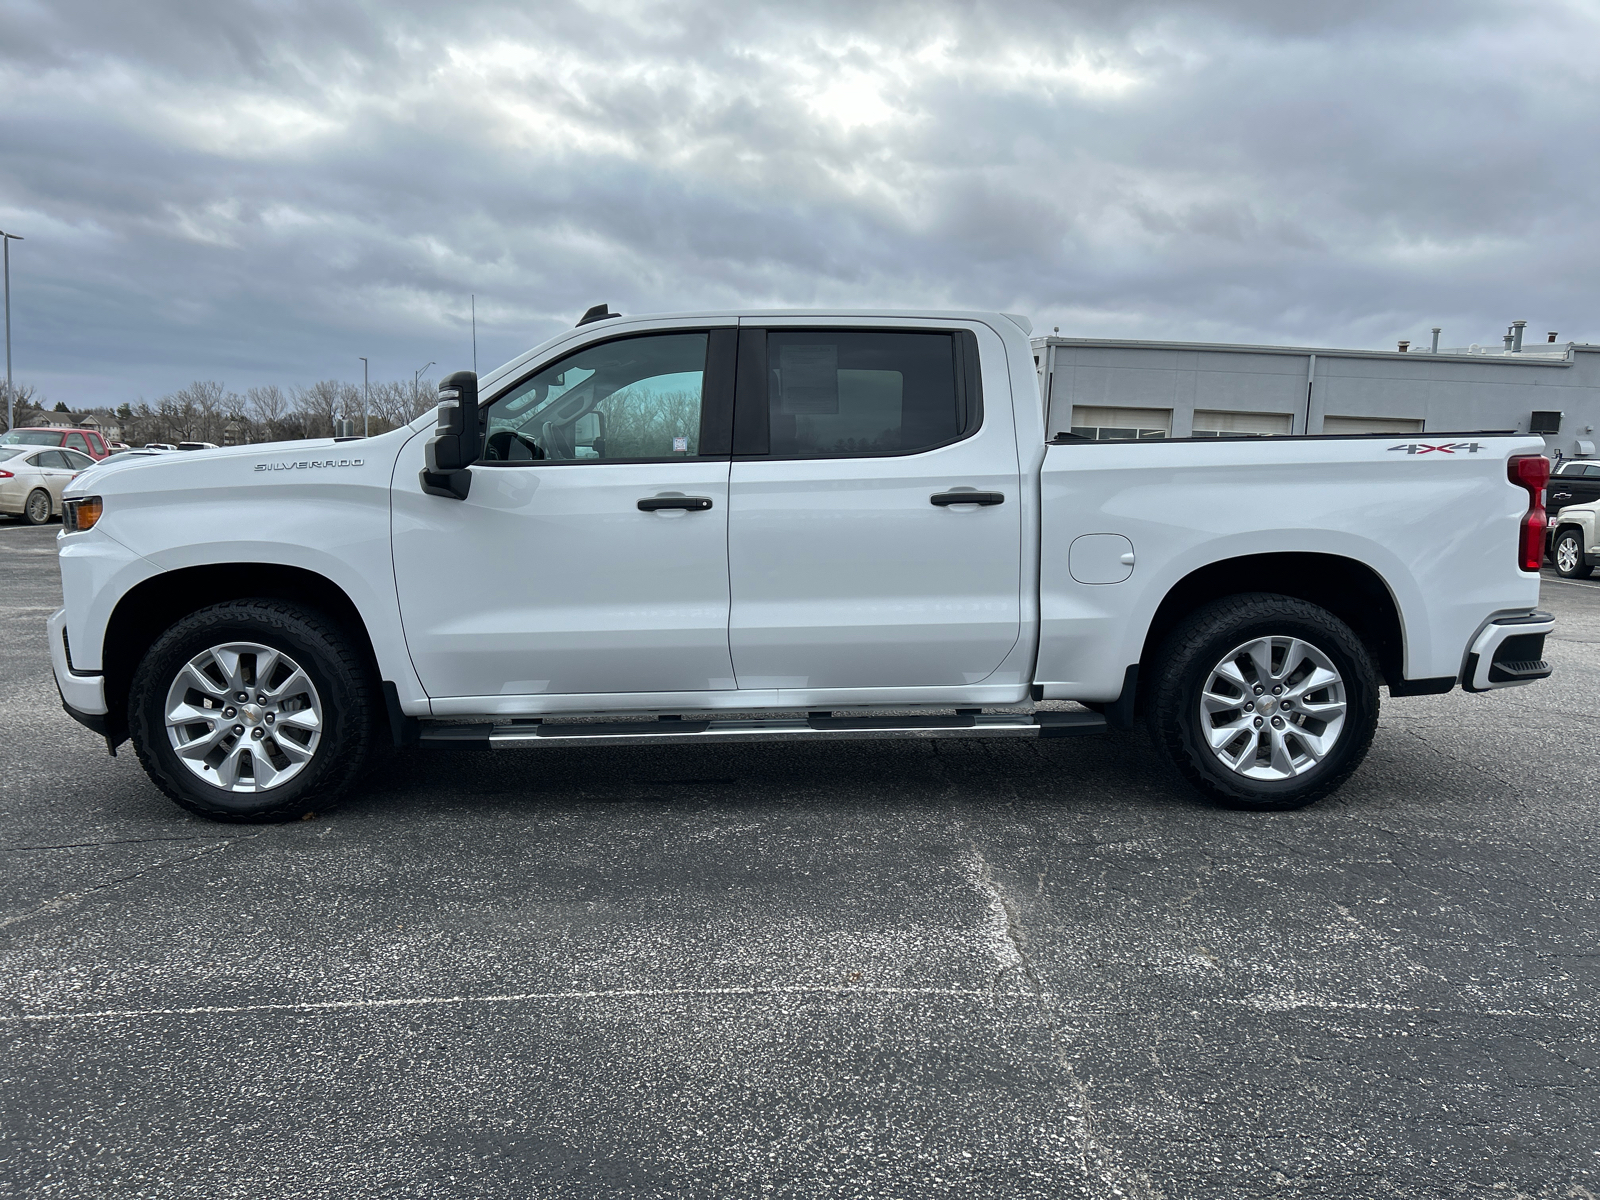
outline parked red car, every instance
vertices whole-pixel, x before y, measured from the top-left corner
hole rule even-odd
[[[111,452],[99,431],[88,429],[37,427],[21,427],[0,436],[0,445],[20,445],[60,447],[72,449],[89,455],[96,460],[105,459]]]

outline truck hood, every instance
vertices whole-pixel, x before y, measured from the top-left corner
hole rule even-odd
[[[370,438],[338,441],[328,438],[261,443],[192,451],[171,451],[148,455],[125,455],[104,460],[78,474],[64,490],[67,498],[93,494],[129,494],[232,484],[246,486],[265,475],[281,478],[282,471],[306,472],[305,478],[356,466],[391,462],[401,446],[416,432],[408,424]]]

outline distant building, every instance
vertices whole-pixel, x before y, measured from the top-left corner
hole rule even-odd
[[[1385,352],[1380,351],[1049,337],[1033,338],[1035,362],[1047,405],[1048,435],[1068,432],[1099,439],[1354,433],[1435,434],[1497,430],[1542,434],[1551,457],[1593,458],[1600,419],[1600,345],[1545,342],[1512,350],[1510,334],[1504,347]]]

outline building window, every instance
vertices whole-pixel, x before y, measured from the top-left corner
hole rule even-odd
[[[1213,410],[1195,410],[1193,418],[1192,436],[1199,438],[1229,436],[1284,436],[1292,433],[1292,416],[1282,413],[1240,412]]]
[[[1105,406],[1083,406],[1073,405],[1070,432],[1075,436],[1093,440],[1143,440],[1167,438],[1171,431],[1171,410]]]

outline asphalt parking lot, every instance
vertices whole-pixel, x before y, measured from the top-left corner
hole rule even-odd
[[[1546,583],[1556,677],[1530,690],[1388,701],[1371,758],[1339,796],[1301,813],[1265,815],[1212,811],[1154,766],[1142,734],[1064,741],[393,754],[341,811],[290,826],[229,828],[190,818],[154,791],[127,748],[116,758],[59,710],[42,628],[59,599],[53,528],[0,525],[0,1046],[0,1197],[797,1196],[896,1197],[1593,1196],[1600,1192],[1600,896],[1595,873],[1600,767],[1600,584]]]

